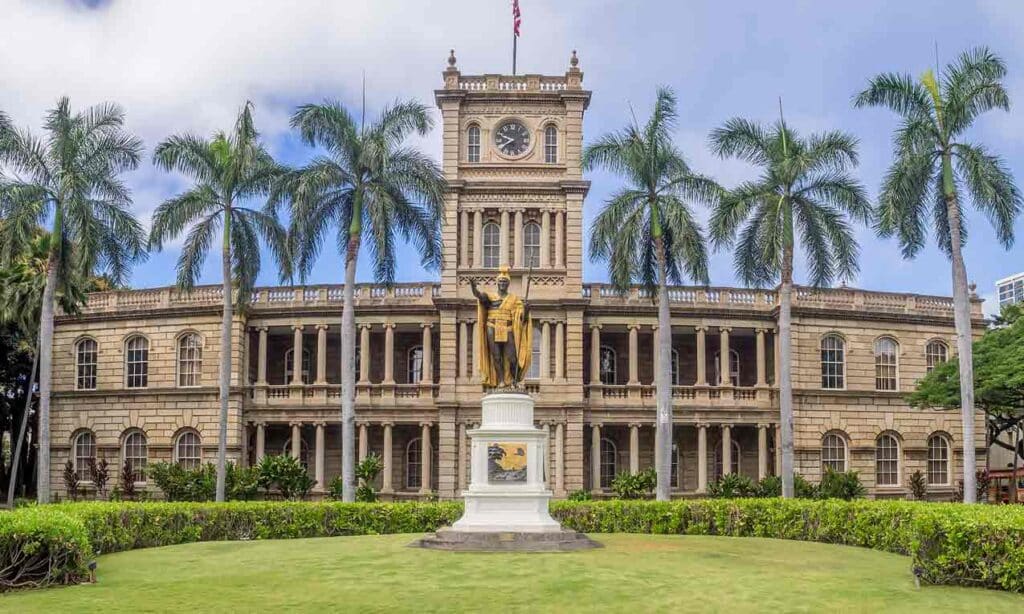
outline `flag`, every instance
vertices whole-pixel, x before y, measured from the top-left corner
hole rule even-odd
[[[520,37],[521,13],[519,5],[519,0],[513,0],[513,8],[512,15],[513,13],[514,31],[514,37]]]

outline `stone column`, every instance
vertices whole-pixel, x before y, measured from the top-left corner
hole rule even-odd
[[[267,357],[268,335],[268,327],[262,326],[258,328],[259,333],[258,350],[258,371],[256,384],[263,386],[267,385]]]
[[[432,339],[432,323],[426,323],[422,325],[422,349],[423,353],[422,360],[422,366],[421,383],[427,385],[433,384],[433,362]]]
[[[564,379],[564,375],[565,353],[564,349],[565,345],[564,324],[562,321],[557,321],[555,331],[555,377],[558,381]]]
[[[326,384],[327,341],[327,334],[328,324],[316,324],[317,334],[317,370],[315,383],[319,385]]]
[[[466,490],[467,486],[466,474],[467,472],[467,449],[466,442],[467,436],[465,423],[458,424],[458,444],[457,448],[458,462],[458,476],[457,481],[459,492]]]
[[[720,379],[717,385],[724,386],[732,386],[731,376],[729,335],[732,328],[726,327],[719,327],[720,335],[720,365],[719,363]]]
[[[473,268],[482,268],[483,259],[482,248],[482,228],[483,224],[482,219],[482,211],[478,210],[473,212]]]
[[[471,358],[472,362],[472,366],[471,371],[474,378],[480,377],[480,355],[481,349],[479,340],[475,330],[475,321],[471,321],[470,324],[471,332],[470,337],[472,348]]]
[[[722,447],[722,470],[723,476],[732,473],[731,466],[732,457],[731,434],[731,425],[727,424],[723,424],[721,427]]]
[[[542,212],[541,221],[541,240],[539,262],[540,268],[545,269],[550,267],[550,243],[551,239],[550,212],[546,210]]]
[[[561,421],[556,424],[555,437],[555,494],[564,493],[565,489],[564,472],[564,425]]]
[[[774,437],[775,457],[774,461],[775,465],[775,475],[780,476],[782,475],[782,465],[781,442],[781,425],[776,424],[774,428]]]
[[[303,325],[293,325],[293,363],[292,365],[293,369],[291,385],[303,385],[302,377],[303,355],[303,339],[302,335],[303,329]]]
[[[600,375],[600,349],[601,339],[600,330],[601,326],[598,324],[591,324],[591,368],[590,385],[597,385],[601,384]]]
[[[545,320],[541,325],[540,336],[540,349],[539,379],[542,381],[548,381],[550,378],[550,372],[549,368],[550,362],[550,322]]]
[[[369,442],[368,431],[368,427],[367,423],[359,423],[358,428],[358,462],[361,462],[365,460],[368,454],[368,446]]]
[[[265,455],[265,422],[257,422],[256,425],[255,459],[256,463],[259,463]]]
[[[696,353],[697,364],[696,386],[706,386],[708,383],[706,372],[706,338],[707,326],[695,326],[696,338]]]
[[[639,324],[630,324],[628,327],[628,364],[629,376],[628,385],[639,385],[638,368],[638,334]]]
[[[499,265],[503,265],[507,266],[509,263],[508,257],[509,253],[509,212],[506,210],[502,210],[500,216],[499,258]]]
[[[630,431],[630,474],[636,474],[639,472],[639,425],[635,423],[629,425]]]
[[[555,211],[555,266],[558,268],[565,268],[564,245],[564,212],[560,211]]]
[[[468,356],[469,346],[468,331],[470,330],[466,321],[460,321],[458,329],[458,345],[457,376],[460,378],[467,378],[470,372],[469,365],[470,358]]]
[[[697,461],[697,465],[698,483],[697,492],[703,494],[707,492],[708,479],[707,478],[707,466],[708,462],[707,455],[707,424],[697,424],[698,434],[698,439],[697,450],[698,454]]]
[[[600,432],[601,428],[599,424],[592,424],[591,459],[591,487],[593,491],[598,492],[601,490],[600,462],[601,434]]]
[[[524,267],[523,238],[523,210],[517,209],[514,215],[514,225],[513,232],[514,240],[513,244],[514,264],[515,269]]]
[[[421,426],[421,481],[420,494],[429,494],[431,490],[430,486],[431,482],[431,424],[425,421]]]
[[[469,226],[469,211],[463,210],[460,215],[460,267],[470,267],[469,256],[469,243],[470,239]]]
[[[653,368],[651,384],[656,386],[660,363],[659,342],[659,337],[660,331],[658,326],[654,325],[652,328],[652,362]],[[673,386],[676,382],[672,382]]]
[[[297,422],[291,422],[291,456],[296,459],[301,459],[301,423]]]
[[[756,352],[757,374],[757,380],[756,385],[759,387],[767,387],[766,371],[765,338],[766,329],[760,328],[755,330],[756,336]]]
[[[768,425],[761,422],[758,426],[758,480],[762,480],[767,476],[768,466],[768,452],[767,433]]]
[[[315,441],[315,472],[316,488],[321,491],[325,489],[324,471],[325,465],[325,422],[316,422]]]
[[[384,384],[395,384],[394,375],[394,333],[395,323],[387,323],[384,325],[385,331],[385,354]]]
[[[382,493],[389,494],[393,492],[392,482],[393,478],[392,447],[392,423],[386,422],[382,424],[383,430],[382,460],[383,462]]]

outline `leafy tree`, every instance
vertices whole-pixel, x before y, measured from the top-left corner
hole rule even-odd
[[[27,131],[0,126],[0,164],[8,166],[14,177],[0,179],[0,217],[3,221],[0,245],[23,246],[28,244],[42,222],[51,221],[51,239],[40,311],[39,338],[40,356],[37,485],[37,498],[41,504],[50,501],[50,399],[52,375],[53,322],[58,289],[74,276],[83,277],[94,272],[106,273],[118,284],[126,278],[133,263],[145,256],[145,239],[143,229],[130,211],[130,192],[120,177],[121,173],[138,167],[142,143],[123,129],[124,114],[119,105],[104,103],[73,114],[66,96],[47,114],[44,124],[46,139],[40,139]]]
[[[866,222],[872,212],[863,186],[850,175],[849,170],[857,164],[857,139],[841,132],[832,131],[803,138],[781,119],[769,127],[739,118],[732,119],[712,132],[710,140],[713,151],[722,158],[736,157],[759,167],[762,172],[757,179],[740,184],[722,198],[711,219],[711,235],[717,248],[736,244],[734,263],[738,276],[749,285],[762,286],[779,282],[780,403],[783,497],[795,496],[794,476],[791,332],[791,309],[793,286],[793,264],[798,234],[806,259],[811,283],[816,286],[829,284],[836,278],[850,278],[857,272],[859,248],[846,216]]]
[[[369,248],[376,280],[388,284],[394,283],[398,238],[412,241],[426,269],[439,268],[441,260],[440,222],[442,217],[445,183],[440,167],[426,155],[405,143],[412,134],[425,135],[433,125],[427,107],[417,102],[398,102],[386,108],[372,125],[358,124],[338,102],[301,105],[290,121],[307,145],[325,150],[307,165],[291,175],[278,196],[280,201],[291,201],[291,245],[300,277],[304,279],[311,271],[326,239],[332,232],[345,264],[341,334],[342,422],[342,491],[345,502],[354,500],[356,490],[354,441],[355,341],[354,287],[358,256],[364,240]]]
[[[967,236],[962,195],[966,192],[975,206],[991,220],[1000,243],[1008,249],[1014,241],[1013,223],[1021,208],[1021,195],[1005,162],[982,145],[964,140],[965,133],[982,113],[997,108],[1009,111],[1009,98],[1002,82],[1007,70],[1002,60],[984,47],[964,52],[938,75],[927,69],[917,82],[908,74],[885,73],[876,76],[854,100],[855,106],[884,106],[899,114],[903,121],[894,136],[894,160],[883,182],[875,229],[882,237],[897,236],[905,258],[913,258],[926,243],[929,221],[934,228],[936,244],[951,259],[955,322],[958,351],[964,365],[961,374],[961,416],[963,427],[965,502],[975,502],[974,393],[972,386],[972,331],[968,279],[962,248]]]
[[[655,470],[652,468],[636,473],[622,472],[616,475],[611,484],[611,488],[616,494],[617,498],[624,499],[642,499],[648,497],[651,492],[656,488],[657,482],[657,475]]]
[[[660,88],[651,117],[642,127],[636,120],[624,129],[603,136],[584,149],[582,162],[585,169],[605,168],[623,177],[628,184],[612,195],[594,221],[590,237],[590,251],[592,260],[609,262],[611,282],[623,292],[635,279],[643,284],[656,300],[658,307],[658,367],[656,378],[658,449],[655,463],[658,476],[656,493],[658,500],[669,500],[672,440],[671,355],[671,334],[668,283],[682,283],[684,277],[708,284],[708,258],[702,226],[693,217],[690,202],[714,204],[721,190],[711,179],[692,171],[671,139],[677,118],[676,97],[669,88]]]
[[[274,185],[285,173],[285,169],[276,163],[260,142],[253,120],[251,102],[243,106],[230,135],[219,131],[209,139],[186,134],[170,137],[158,145],[154,153],[154,162],[164,170],[184,173],[195,181],[193,187],[160,205],[154,214],[150,238],[151,247],[159,251],[165,242],[187,231],[187,236],[177,263],[177,286],[187,291],[194,287],[218,230],[221,234],[222,293],[223,301],[219,380],[220,417],[217,462],[216,501],[225,501],[227,424],[232,362],[232,329],[235,300],[240,307],[246,304],[260,270],[260,237],[268,244],[281,269],[282,278],[290,275],[286,234],[271,212],[254,210],[243,205],[248,201],[268,195]]]

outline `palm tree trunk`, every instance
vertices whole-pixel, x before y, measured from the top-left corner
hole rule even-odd
[[[779,306],[780,378],[779,382],[782,465],[781,469],[782,495],[785,499],[795,497],[794,472],[793,396],[792,391],[791,360],[791,316],[793,256],[792,247],[788,246],[783,248],[783,257],[781,281],[779,289]]]
[[[233,317],[231,259],[231,208],[226,206],[224,213],[224,233],[222,249],[223,303],[219,374],[219,390],[220,412],[217,463],[216,491],[215,498],[218,502],[225,501],[226,477],[226,447],[232,359],[232,323]]]
[[[33,356],[33,360],[29,378],[26,387],[26,396],[23,413],[15,446],[12,453],[12,458],[11,469],[8,487],[7,500],[7,507],[12,510],[14,506],[14,499],[22,449],[27,429],[27,425],[31,407],[32,391],[33,383],[36,377],[39,361],[39,347],[37,346]]]
[[[347,502],[355,501],[355,413],[354,409],[355,393],[355,328],[354,295],[357,258],[360,244],[360,233],[351,233],[346,255],[345,282],[343,293],[343,308],[341,332],[342,420],[342,501]]]
[[[51,244],[47,267],[47,273],[42,300],[39,333],[39,386],[40,394],[38,424],[38,443],[36,467],[37,502],[41,504],[49,503],[51,498],[50,485],[50,399],[52,380],[52,349],[54,322],[55,298],[58,272],[60,267],[61,243],[63,239],[62,222],[62,209],[58,200],[55,207],[55,215],[51,237]]]
[[[673,426],[671,376],[671,356],[672,334],[667,284],[665,247],[661,236],[654,239],[658,263],[658,358],[659,362],[656,377],[657,417],[657,460],[656,465],[657,481],[656,498],[660,501],[668,501],[671,497],[671,481]]]

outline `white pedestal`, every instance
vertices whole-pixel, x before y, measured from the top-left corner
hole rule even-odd
[[[482,420],[480,428],[468,431],[471,441],[471,481],[468,490],[463,492],[465,503],[464,515],[452,525],[452,530],[470,532],[561,532],[561,526],[548,513],[548,504],[553,493],[544,484],[547,467],[547,432],[533,425],[534,401],[527,393],[490,393],[482,399]]]

